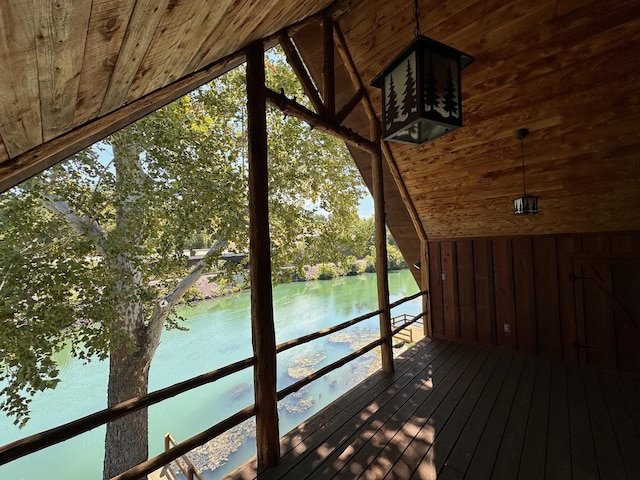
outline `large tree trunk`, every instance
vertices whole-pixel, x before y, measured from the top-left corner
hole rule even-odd
[[[145,240],[140,224],[145,206],[142,190],[144,175],[140,162],[140,153],[125,129],[112,137],[112,144],[116,174],[116,225],[108,244],[114,249],[106,252],[105,259],[111,266],[114,276],[113,295],[115,310],[115,320],[110,326],[110,364],[108,388],[108,406],[146,394],[148,390],[149,367],[158,343],[151,341],[145,319],[141,296],[142,276],[140,268],[140,259],[136,259],[135,247]],[[103,477],[106,480],[146,460],[148,456],[148,415],[145,409],[107,425]]]
[[[148,410],[144,409],[107,425],[105,441],[105,451],[103,477],[106,480],[146,460],[148,456]],[[147,394],[149,367],[152,358],[148,358],[148,350],[143,348],[134,353],[129,352],[128,345],[112,345],[110,356],[110,364],[108,390],[108,405],[113,405],[131,398]]]

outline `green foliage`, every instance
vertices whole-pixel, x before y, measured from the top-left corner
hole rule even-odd
[[[394,244],[387,243],[387,268],[389,271],[407,268],[406,263],[399,249]],[[374,273],[376,269],[375,247],[371,247],[370,250],[371,253],[365,257],[366,266],[365,271],[369,273]]]
[[[318,280],[327,280],[332,279],[338,276],[335,266],[327,263],[323,263],[318,266]]]
[[[364,268],[360,266],[355,256],[351,255],[351,256],[346,257],[344,261],[342,262],[342,266],[347,276],[353,276],[363,272]]]
[[[406,263],[399,249],[395,245],[387,244],[387,260],[388,270],[397,270],[407,268]]]
[[[365,260],[365,272],[370,273],[375,273],[376,271],[376,264],[375,249],[373,246],[371,249],[372,253],[366,256],[364,260]]]
[[[182,250],[210,246],[217,240],[231,241],[234,252],[248,252],[248,237],[245,81],[243,68],[238,68],[6,193],[0,196],[0,344],[0,382],[0,409],[22,424],[28,419],[28,401],[35,392],[57,385],[57,368],[52,355],[68,343],[74,356],[87,360],[107,357],[117,345],[118,356],[147,349],[148,333],[158,319],[170,328],[181,328],[180,319],[171,311],[164,318],[156,308],[189,272]],[[298,272],[305,264],[334,261],[351,254],[364,255],[365,233],[351,230],[358,223],[357,206],[363,191],[359,173],[342,142],[314,130],[292,118],[269,109],[269,209],[274,273],[292,264]],[[267,79],[270,85],[304,101],[304,93],[279,54],[267,56]],[[220,279],[229,278],[231,271],[218,270],[219,262],[213,257],[209,266],[220,273]],[[133,323],[125,320],[132,311],[140,312]]]

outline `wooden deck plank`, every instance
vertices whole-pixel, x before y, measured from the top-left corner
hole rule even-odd
[[[551,370],[551,365],[545,362],[540,362],[538,366],[524,442],[518,475],[518,479],[525,480],[536,480],[544,478],[546,458],[546,443],[540,440],[547,437],[548,428]]]
[[[635,428],[631,414],[626,404],[621,390],[618,383],[615,378],[608,375],[600,375],[601,382],[613,427],[615,431],[621,454],[624,460],[625,467],[628,478],[640,478],[640,448],[640,434]]]
[[[449,373],[446,377],[439,379],[434,377],[433,382],[434,388],[430,396],[417,406],[416,414],[407,422],[402,427],[399,433],[405,437],[408,445],[395,443],[394,445],[395,451],[384,452],[390,460],[395,463],[391,478],[408,478],[416,467],[422,451],[433,441],[432,435],[432,414],[448,395],[465,371],[479,352],[469,349],[465,355]]]
[[[571,478],[571,455],[569,425],[569,410],[567,394],[567,379],[566,366],[559,364],[554,364],[551,373],[550,398],[549,415],[547,437],[547,455],[545,477],[551,480],[559,480]]]
[[[422,414],[421,407],[426,403],[426,397],[422,395],[414,395],[399,408],[396,414],[387,420],[367,443],[365,447],[360,450],[353,460],[359,467],[360,472],[350,469],[349,474],[361,473],[364,478],[382,478],[393,464],[393,459],[400,457],[405,449],[407,440],[403,428],[408,421],[414,421]],[[376,460],[382,463],[375,464]],[[429,390],[429,394],[434,390]]]
[[[400,455],[389,455],[389,449],[393,452],[397,451],[402,454],[406,446],[406,442],[407,438],[403,435],[401,425],[399,428],[396,420],[393,416],[391,420],[378,431],[376,436],[385,440],[378,443],[374,461],[370,463],[360,478],[376,479],[383,478],[394,466],[394,462]],[[498,359],[497,355],[493,355],[489,361],[485,362],[480,373],[476,377],[471,386],[468,387],[456,409],[456,411],[461,408],[468,408],[468,405],[460,406],[467,399],[475,403],[477,396],[472,393],[482,389],[486,384],[488,377],[492,372]],[[449,439],[442,440],[445,429],[438,431],[432,448],[439,448],[439,443]],[[463,418],[463,415],[455,415],[456,419]],[[446,452],[451,448],[445,445]],[[446,426],[450,426],[447,421]],[[455,429],[449,428],[449,431]],[[393,424],[392,428],[389,427]]]
[[[386,376],[396,380],[392,384],[388,384],[383,381],[371,385],[365,394],[354,396],[347,394],[336,401],[335,405],[346,414],[348,420],[340,424],[341,418],[331,424],[332,429],[327,429],[327,435],[317,435],[313,443],[308,441],[294,449],[290,455],[285,455],[278,467],[269,472],[265,472],[265,478],[304,478],[322,463],[329,456],[346,441],[373,415],[383,406],[393,399],[395,395],[409,385],[409,391],[416,388],[415,382],[422,383],[420,375],[423,370],[437,372],[441,365],[446,365],[448,357],[459,350],[459,346],[449,344],[445,342],[435,342],[435,348],[428,351],[421,349],[423,358],[415,362],[406,362],[404,366],[410,368],[404,372],[397,368],[395,375]]]
[[[637,382],[629,378],[620,378],[618,381],[626,403],[633,421],[636,431],[640,434],[640,387]]]
[[[441,382],[453,385],[461,373],[468,365],[474,355],[473,350],[467,346],[454,351],[444,364],[443,368],[434,369],[431,375],[427,371],[418,377],[416,382],[399,391],[391,400],[392,409],[378,408],[389,403],[376,402],[371,405],[376,411],[362,426],[355,431],[351,426],[346,426],[350,434],[346,442],[321,461],[313,475],[319,478],[327,478],[339,471],[349,462],[352,470],[357,470],[359,466],[349,461],[364,443],[372,437],[375,433],[391,416],[396,414],[395,410],[399,404],[404,404],[407,399],[410,403],[405,409],[409,409],[415,404],[419,404],[425,397],[429,399],[434,391],[441,395],[445,388],[441,385],[442,390],[434,390],[431,386]],[[297,471],[290,478],[295,479],[306,478]],[[354,472],[342,472],[347,477],[355,477]],[[305,474],[310,474],[314,469],[305,471]],[[411,395],[413,389],[414,396]]]
[[[442,472],[443,468],[447,465],[446,461],[449,454],[458,440],[461,433],[476,408],[479,399],[483,391],[492,375],[501,356],[496,352],[492,352],[480,371],[476,376],[447,421],[436,436],[434,443],[423,459],[423,463],[426,461],[435,465],[438,478]]]
[[[567,376],[571,441],[572,474],[572,478],[579,479],[600,479],[595,454],[595,449],[591,429],[591,423],[589,417],[582,376],[582,372],[578,369],[570,368]]]
[[[537,367],[537,361],[527,357],[509,415],[505,430],[491,478],[497,479],[512,479],[517,478],[521,453],[529,414]]]
[[[509,372],[519,368],[517,364],[512,361],[510,356],[499,362],[482,394],[478,400],[476,407],[467,422],[458,440],[450,452],[443,470],[443,474],[448,470],[453,469],[464,474],[467,470],[485,427]]]
[[[331,404],[283,436],[280,443],[282,457],[278,466],[261,474],[261,478],[279,478],[308,455],[321,448],[337,430],[353,420],[353,415],[343,409],[355,405],[363,409],[382,392],[390,392],[404,383],[410,381],[416,373],[440,354],[448,350],[452,353],[458,346],[439,340],[426,339],[409,349],[396,358],[396,370],[392,376],[378,370],[362,382],[355,388],[344,394]],[[237,480],[248,480],[257,478],[257,464],[255,457],[230,475]]]
[[[454,409],[486,360],[489,350],[476,351],[476,356],[469,368],[465,370],[447,394],[440,402],[432,414],[428,414],[430,406],[425,405],[421,407],[420,412],[426,419],[421,428],[407,447],[402,458],[403,462],[395,462],[394,471],[398,470],[398,464],[404,463],[411,467],[411,462],[420,462],[412,467],[415,469],[411,478],[435,478],[435,466],[433,462],[433,445],[441,428],[445,425]],[[427,454],[423,456],[425,449]]]
[[[513,363],[512,367],[509,371],[482,435],[469,465],[467,472],[470,478],[491,478],[492,472],[496,457],[508,419],[512,403],[517,391],[517,387],[524,368],[524,357],[515,357]]]
[[[374,375],[289,433],[281,441],[283,456],[279,466],[260,473],[259,480],[312,478],[331,479],[418,479],[459,480],[539,478],[563,480],[640,478],[640,430],[638,426],[640,411],[640,392],[638,379],[590,372],[519,355],[440,340],[425,340],[418,343],[397,361],[396,374]],[[254,459],[227,477],[236,480],[258,479]]]
[[[593,372],[584,372],[585,388],[592,428],[592,432],[595,442],[596,457],[601,478],[606,478],[625,479],[627,477],[622,457],[620,454],[615,431],[612,425],[611,420],[602,389],[597,373]]]

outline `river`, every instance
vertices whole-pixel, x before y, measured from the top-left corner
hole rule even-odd
[[[251,356],[250,315],[250,299],[248,291],[222,298],[205,301],[179,309],[189,331],[165,331],[151,367],[149,390],[155,390]],[[377,309],[376,274],[364,274],[356,277],[343,277],[332,280],[277,285],[273,291],[276,341],[280,343],[342,322]],[[164,434],[169,431],[178,442],[209,427],[253,402],[252,369],[248,368],[214,383],[188,392],[149,408],[150,455],[162,452]],[[18,430],[7,417],[0,417],[0,445],[64,423],[106,407],[107,362],[95,361],[85,364],[63,352],[57,357],[61,365],[60,384],[56,389],[36,395],[31,404],[31,419],[25,428]],[[72,480],[100,479],[102,466],[104,431],[102,427],[0,467],[0,479],[31,480],[46,478]],[[369,354],[336,370],[279,403],[280,433],[285,433],[341,395],[367,375],[379,362],[375,354]],[[356,341],[377,335],[379,320],[375,317],[350,328],[347,335],[330,335],[278,355],[278,390],[286,387],[308,372],[322,367],[353,351]],[[249,433],[250,427],[246,426],[223,438],[214,450],[221,466],[203,473],[208,480],[221,478],[255,454],[255,439]],[[410,272],[403,270],[389,273],[391,302],[419,291]],[[404,313],[417,314],[422,310],[419,297],[393,310],[392,315]]]

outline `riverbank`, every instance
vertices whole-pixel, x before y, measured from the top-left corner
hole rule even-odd
[[[330,280],[335,278],[361,275],[365,273],[375,273],[371,264],[370,260],[351,257],[346,260],[344,265],[332,263],[323,263],[304,266],[302,276],[294,272],[280,274],[280,283],[305,282],[320,280]],[[186,301],[190,302],[217,298],[244,290],[248,288],[248,281],[240,275],[236,275],[233,282],[219,283],[215,281],[216,274],[203,274],[196,282]],[[392,270],[403,270],[407,268],[404,264],[400,267]]]

